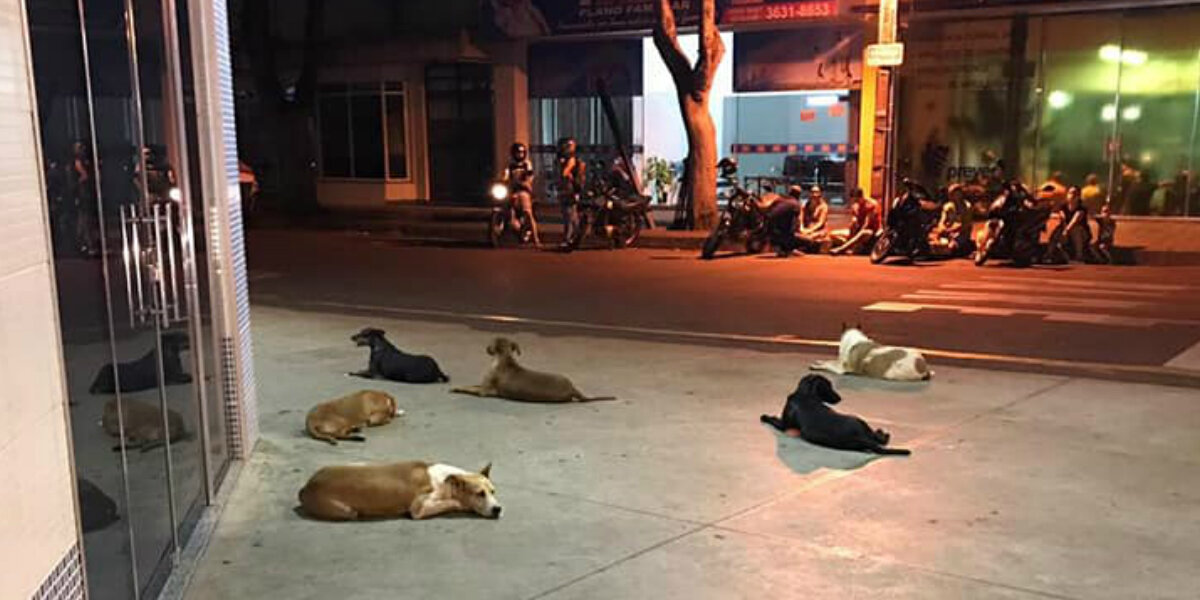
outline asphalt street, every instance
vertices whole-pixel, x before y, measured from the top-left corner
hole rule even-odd
[[[251,294],[255,303],[303,309],[435,319],[526,323],[532,329],[589,329],[597,335],[671,337],[705,343],[822,346],[836,341],[843,323],[858,324],[884,343],[911,345],[962,357],[1035,364],[1047,359],[1064,364],[1094,364],[1140,369],[1200,368],[1200,267],[1096,266],[1014,269],[999,264],[978,268],[966,261],[872,266],[864,258],[736,256],[701,262],[692,252],[673,250],[588,250],[568,255],[524,249],[502,250],[455,244],[425,245],[354,232],[257,230],[248,235]]]

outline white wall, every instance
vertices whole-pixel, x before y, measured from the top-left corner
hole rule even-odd
[[[645,156],[665,158],[671,161],[682,161],[687,155],[686,133],[680,113],[673,81],[650,37],[643,39],[644,136]],[[724,31],[721,35],[726,48],[726,52],[715,76],[708,107],[716,125],[716,140],[723,140],[724,98],[733,94],[733,33]],[[693,64],[697,55],[698,37],[695,33],[679,37],[681,47]],[[718,148],[718,154],[723,157],[728,151],[727,147]]]
[[[28,599],[77,541],[74,490],[68,437],[62,359],[53,271],[49,249],[46,210],[40,172],[24,15],[21,0],[0,0],[0,128],[5,132],[0,138],[0,383],[0,505],[0,598]]]

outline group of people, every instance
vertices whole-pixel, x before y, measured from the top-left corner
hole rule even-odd
[[[779,257],[789,256],[798,252],[818,254],[827,243],[830,247],[830,253],[836,255],[868,252],[882,228],[882,209],[879,202],[865,195],[861,188],[854,189],[849,195],[851,220],[847,228],[834,230],[829,229],[829,205],[820,186],[812,186],[808,192],[808,198],[802,203],[803,188],[795,185],[790,187],[788,195],[775,198],[765,211],[771,244]]]
[[[586,193],[587,177],[587,163],[577,155],[578,144],[573,137],[565,137],[558,141],[553,173],[556,196],[561,209],[564,227],[560,250],[569,251],[572,247],[570,241],[581,235],[580,205]],[[509,161],[502,173],[501,179],[509,188],[509,225],[513,231],[522,231],[521,220],[526,219],[529,225],[531,240],[537,249],[541,247],[540,235],[533,204],[535,170],[525,143],[518,142],[511,145]],[[619,160],[613,167],[608,184],[615,186],[627,194],[635,193],[631,177]]]

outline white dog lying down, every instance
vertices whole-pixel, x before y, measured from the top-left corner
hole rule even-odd
[[[826,371],[838,374],[853,374],[894,381],[918,381],[929,380],[933,375],[923,355],[914,349],[883,345],[872,340],[856,327],[845,329],[840,340],[838,359],[834,361],[818,361],[811,366],[812,370]]]

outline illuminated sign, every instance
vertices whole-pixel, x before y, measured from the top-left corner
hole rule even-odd
[[[785,22],[829,18],[838,15],[838,4],[837,0],[774,2],[764,0],[741,2],[735,0],[726,8],[720,18],[721,24]]]
[[[871,67],[888,67],[903,65],[904,55],[904,44],[900,43],[892,43],[890,44],[871,44],[866,47],[866,64]]]

